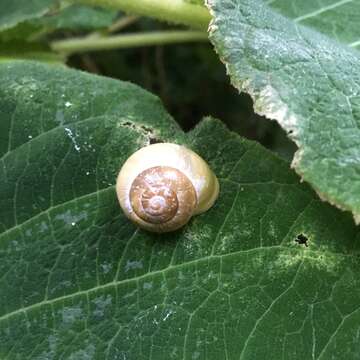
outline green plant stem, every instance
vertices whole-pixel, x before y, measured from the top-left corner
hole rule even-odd
[[[183,24],[195,29],[206,30],[210,21],[211,17],[208,10],[204,6],[196,5],[188,3],[183,0],[70,0],[74,3],[90,4],[91,5],[111,8],[121,10],[133,14],[155,18],[178,24]]]
[[[51,48],[56,51],[67,54],[101,50],[124,48],[147,46],[171,44],[176,43],[189,42],[208,41],[207,33],[196,31],[164,31],[160,32],[151,32],[121,35],[106,37],[95,37],[75,38],[64,40],[51,42]]]
[[[108,33],[112,33],[117,32],[131,25],[140,19],[140,17],[139,16],[129,15],[131,16],[126,16],[121,18],[109,27],[107,30]]]
[[[126,16],[119,19],[119,20],[114,23],[107,29],[93,32],[86,36],[88,39],[93,38],[100,38],[108,35],[112,33],[117,32],[123,29],[139,20],[141,18],[138,16]]]

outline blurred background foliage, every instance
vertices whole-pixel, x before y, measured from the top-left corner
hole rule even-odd
[[[26,19],[22,16],[20,21],[1,27],[2,19],[0,14],[0,58],[27,58],[45,61],[63,61],[70,67],[134,83],[159,96],[168,110],[185,131],[192,129],[204,116],[211,115],[220,119],[233,131],[249,139],[256,140],[282,157],[290,161],[296,148],[276,122],[267,120],[254,113],[252,101],[248,95],[239,93],[231,85],[225,69],[210,43],[193,43],[177,45],[156,46],[98,51],[71,55],[54,53],[50,48],[51,41],[82,36],[106,36],[110,34],[121,34],[180,29],[184,28],[141,17],[129,16],[115,11],[79,5],[69,5],[63,2],[58,5],[51,6],[40,16],[26,14]]]

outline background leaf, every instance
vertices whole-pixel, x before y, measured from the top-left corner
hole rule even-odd
[[[220,122],[210,119],[205,120],[186,136],[163,109],[157,98],[133,85],[62,68],[27,62],[0,63],[0,155],[0,355],[8,359],[140,359],[222,359],[282,358],[301,359],[356,359],[358,354],[359,302],[359,236],[350,216],[324,203],[288,168],[288,164],[255,143],[243,139],[225,129]],[[208,212],[195,218],[181,231],[164,235],[154,235],[138,230],[126,220],[118,205],[113,184],[119,167],[132,152],[154,140],[175,141],[191,147],[210,163],[221,182],[221,194],[215,206]],[[296,242],[300,234],[306,239],[306,245]]]
[[[81,31],[102,29],[110,26],[114,20],[118,12],[117,11],[95,7],[74,4],[66,7],[61,11],[50,16],[39,19],[39,24],[49,29],[57,30],[61,29]]]
[[[32,19],[41,17],[45,14],[51,9],[56,8],[58,1],[50,0],[34,0],[30,1],[26,0],[2,0],[0,18],[0,31],[10,28],[16,25],[21,22]]]
[[[80,33],[86,31],[96,30],[105,28],[111,25],[117,15],[117,11],[82,5],[75,4],[70,6],[56,7],[54,1],[48,3],[49,5],[47,12],[39,15],[35,14],[27,19],[19,21],[13,25],[10,29],[5,28],[0,34],[0,39],[4,42],[8,42],[12,43],[14,39],[31,42],[43,40],[44,36],[60,30],[67,31],[74,31]],[[8,16],[14,16],[15,9],[8,9]],[[50,7],[52,2],[54,5]]]
[[[261,0],[209,0],[208,3],[214,17],[210,32],[211,39],[225,64],[235,87],[250,94],[254,100],[255,111],[271,119],[277,120],[299,147],[292,164],[298,173],[313,186],[321,197],[341,208],[352,211],[356,221],[360,222],[360,200],[358,196],[360,189],[360,139],[359,135],[360,115],[360,60],[358,52],[340,44],[311,29],[303,27],[273,10]]]
[[[86,31],[102,29],[111,25],[117,14],[116,11],[93,7],[80,5],[60,6],[60,2],[52,0],[33,2],[28,0],[25,5],[21,0],[18,0],[4,5],[4,9],[0,15],[0,59],[31,59],[48,62],[64,62],[65,57],[50,50],[47,37],[54,32],[67,31],[74,31],[80,33]]]

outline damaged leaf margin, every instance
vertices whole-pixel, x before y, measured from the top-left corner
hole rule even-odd
[[[240,92],[244,91],[252,97],[256,113],[278,122],[299,148],[295,155],[291,165],[302,178],[311,184],[321,198],[343,210],[351,211],[357,224],[360,224],[360,200],[357,195],[360,190],[360,143],[358,134],[360,125],[360,61],[357,51],[352,50],[311,29],[303,27],[275,12],[267,5],[260,0],[253,1],[227,0],[207,0],[206,4],[213,18],[209,27],[209,37],[226,68],[232,83]]]

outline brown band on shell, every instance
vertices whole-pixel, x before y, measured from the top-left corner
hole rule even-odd
[[[174,224],[186,223],[192,215],[197,203],[196,192],[191,182],[185,174],[175,168],[164,166],[157,166],[145,170],[136,177],[131,186],[130,193],[130,200],[132,208],[137,216],[148,223],[157,224],[161,225],[170,222],[174,222]]]

